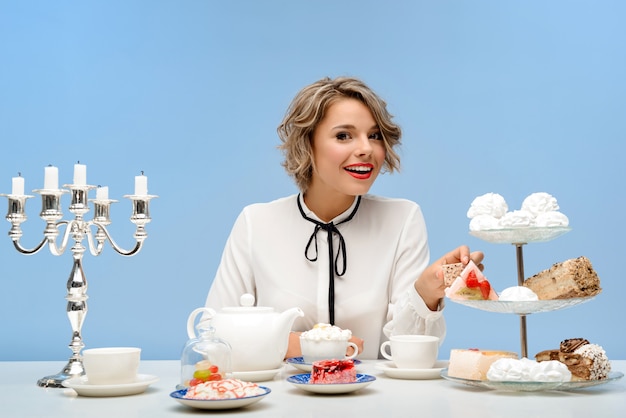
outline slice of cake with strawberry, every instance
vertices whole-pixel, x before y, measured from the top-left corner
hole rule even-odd
[[[311,377],[310,382],[314,384],[327,384],[348,383],[352,383],[356,381],[356,370],[352,359],[341,360],[333,359],[331,360],[325,360],[314,362],[312,365]]]
[[[491,286],[487,279],[473,261],[470,261],[465,267],[459,276],[454,280],[450,286],[445,289],[445,295],[451,299],[464,300],[498,300],[498,296]]]

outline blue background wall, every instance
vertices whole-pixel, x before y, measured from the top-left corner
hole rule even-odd
[[[133,245],[129,201],[121,196],[132,193],[134,176],[143,170],[149,178],[149,192],[161,196],[152,202],[148,239],[140,255],[125,259],[107,248],[101,257],[84,256],[90,308],[82,331],[86,346],[138,345],[146,359],[177,359],[186,340],[185,317],[204,301],[232,223],[244,205],[297,192],[282,168],[275,129],[292,97],[301,87],[324,76],[353,75],[362,78],[385,98],[404,131],[401,173],[381,177],[371,192],[419,201],[426,216],[433,257],[463,243],[486,252],[486,274],[497,290],[516,284],[515,247],[489,244],[469,236],[466,212],[474,196],[497,191],[516,209],[526,195],[540,190],[554,194],[574,229],[555,241],[524,247],[526,273],[533,274],[561,260],[587,255],[602,278],[603,294],[579,307],[528,316],[529,353],[557,346],[562,339],[581,336],[604,346],[611,358],[626,358],[626,343],[617,328],[625,316],[624,246],[624,166],[626,111],[625,3],[619,0],[489,1],[191,1],[4,1],[0,1],[0,193],[10,193],[12,177],[21,171],[28,191],[43,187],[44,166],[58,165],[61,184],[71,183],[74,162],[86,163],[88,183],[110,186],[110,197],[121,201],[113,206],[111,232],[121,246]],[[19,255],[6,235],[0,242],[0,360],[66,360],[69,356],[70,327],[65,312],[65,286],[72,264],[70,253],[55,258],[47,249],[33,256]],[[451,348],[478,347],[519,351],[519,320],[516,316],[481,312],[448,302],[446,313],[449,331],[440,357],[446,358]],[[32,247],[43,237],[39,196],[29,200],[22,244]],[[67,195],[62,206],[69,218]]]

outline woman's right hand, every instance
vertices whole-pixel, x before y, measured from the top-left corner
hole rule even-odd
[[[429,308],[434,311],[438,308],[439,302],[444,296],[445,286],[442,265],[449,264],[461,262],[465,267],[471,259],[478,267],[482,271],[484,267],[482,263],[484,255],[481,251],[470,252],[469,246],[462,245],[447,253],[429,266],[425,270],[419,278],[415,281],[414,285],[416,290]]]

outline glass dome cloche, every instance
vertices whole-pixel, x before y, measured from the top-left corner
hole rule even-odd
[[[177,388],[182,389],[209,381],[226,379],[232,377],[231,350],[230,344],[224,340],[219,338],[214,335],[215,329],[209,324],[205,323],[198,324],[197,328],[197,337],[189,339],[185,345],[181,358],[181,381]]]

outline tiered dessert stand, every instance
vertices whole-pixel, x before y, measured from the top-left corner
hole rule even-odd
[[[515,314],[520,317],[521,357],[528,357],[526,322],[526,316],[533,313],[553,311],[573,306],[592,300],[594,296],[589,297],[531,301],[503,301],[481,300],[453,300],[451,301],[485,311]],[[518,285],[522,287],[525,277],[524,273],[523,246],[526,244],[550,241],[570,231],[571,227],[526,227],[524,228],[498,229],[478,231],[470,231],[471,235],[490,243],[499,244],[511,244],[515,246],[516,250]]]

